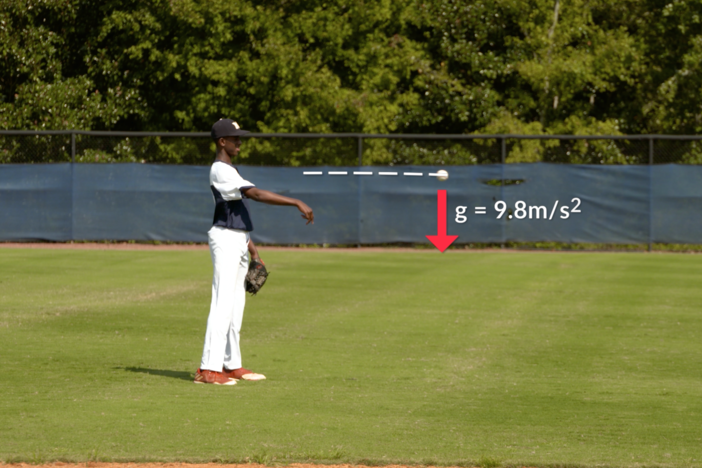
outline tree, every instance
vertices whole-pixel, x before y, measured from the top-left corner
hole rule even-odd
[[[82,57],[75,41],[78,25],[84,20],[79,13],[78,2],[55,0],[16,0],[3,2],[0,6],[0,54],[2,65],[0,76],[0,128],[43,129],[88,129],[97,127],[111,128],[126,116],[143,112],[144,105],[139,103],[135,93],[129,90],[125,92],[120,85],[100,89],[79,61]]]
[[[293,132],[606,134],[659,132],[696,133],[702,129],[702,3],[677,0],[622,0],[616,3],[605,0],[381,0],[239,1],[234,8],[225,0],[6,0],[0,4],[0,128],[55,128],[203,131],[220,116],[235,117],[245,128],[262,132]],[[482,160],[474,148],[432,149],[428,145],[376,142],[367,145],[371,160],[384,163],[430,160],[443,161]],[[298,164],[353,160],[353,151],[340,142],[294,148],[287,157],[275,142],[250,145],[273,161]],[[622,148],[595,143],[572,146],[572,160],[633,162]],[[536,161],[561,150],[551,143],[527,142],[512,148],[513,161]]]

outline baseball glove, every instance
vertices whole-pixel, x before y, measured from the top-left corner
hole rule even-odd
[[[268,273],[263,263],[257,260],[251,260],[245,281],[245,285],[246,291],[254,295],[263,287],[267,279]]]

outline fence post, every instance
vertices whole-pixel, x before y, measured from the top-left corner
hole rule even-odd
[[[358,136],[357,141],[358,164],[359,167],[363,165],[363,140],[362,136]]]
[[[361,204],[362,196],[361,189],[362,191],[362,178],[357,179],[358,185],[358,225],[358,229],[357,248],[361,248],[362,224],[362,208]],[[359,135],[357,138],[358,165],[360,168],[363,164],[363,141],[362,136]]]
[[[648,163],[649,171],[649,204],[648,208],[649,220],[649,234],[648,251],[651,252],[652,250],[653,237],[652,210],[653,206],[652,201],[652,173],[654,158],[654,139],[649,137],[649,165]]]
[[[504,165],[506,161],[506,138],[502,136],[501,141],[501,176],[500,178],[501,184],[500,196],[502,200],[504,197]],[[501,227],[501,249],[505,249],[505,221],[503,220]]]
[[[505,164],[506,160],[506,139],[507,138],[503,137],[501,139],[501,164]]]
[[[76,143],[75,133],[71,131],[71,163],[75,163]]]
[[[71,208],[70,215],[71,219],[70,230],[70,242],[74,242],[75,220],[76,219],[75,212],[75,198],[74,194],[75,190],[75,164],[76,142],[76,134],[73,132],[71,132],[71,164],[70,168],[71,180]]]

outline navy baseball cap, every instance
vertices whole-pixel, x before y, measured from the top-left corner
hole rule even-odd
[[[238,123],[230,119],[221,119],[212,126],[211,134],[212,140],[217,140],[220,138],[228,136],[238,136],[245,135],[251,132],[241,129]]]

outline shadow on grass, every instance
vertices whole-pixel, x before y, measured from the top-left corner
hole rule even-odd
[[[124,370],[130,372],[141,373],[184,380],[188,381],[192,381],[194,377],[191,372],[181,371],[177,371],[157,369],[152,369],[140,367],[116,367],[113,369],[117,369]]]

